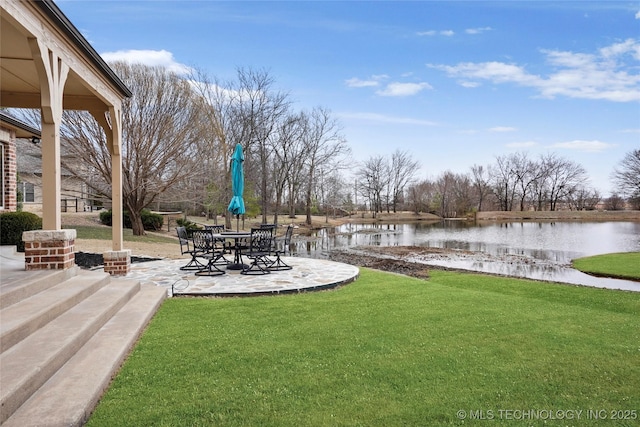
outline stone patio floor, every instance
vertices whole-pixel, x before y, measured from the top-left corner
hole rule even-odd
[[[283,261],[294,268],[290,270],[273,271],[269,274],[261,275],[243,275],[236,271],[227,271],[225,275],[215,276],[196,276],[194,271],[181,271],[180,267],[187,263],[189,259],[163,260],[135,263],[131,264],[131,270],[125,279],[136,279],[144,283],[152,283],[158,286],[166,287],[170,296],[216,296],[220,297],[237,296],[252,296],[304,292],[330,289],[353,281],[359,276],[359,268],[351,265],[327,260],[295,257],[282,257]]]

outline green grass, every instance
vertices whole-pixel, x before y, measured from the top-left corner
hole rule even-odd
[[[74,228],[77,232],[76,238],[81,239],[87,239],[110,240],[112,239],[112,231],[111,227],[93,226],[63,226],[63,228]],[[157,243],[165,243],[176,244],[176,240],[169,237],[160,236],[149,233],[143,236],[134,236],[131,229],[123,229],[123,237],[124,241]]]
[[[583,272],[599,276],[620,278],[636,280],[640,280],[640,252],[628,252],[626,253],[614,253],[581,258],[573,260],[573,267]]]
[[[218,426],[328,426],[541,425],[542,421],[527,423],[510,421],[502,410],[584,410],[581,420],[547,420],[546,425],[599,425],[597,420],[587,419],[587,410],[640,410],[640,294],[472,274],[434,271],[429,281],[363,269],[359,280],[338,290],[287,296],[219,299],[170,299],[164,303],[89,421],[89,426]],[[493,420],[475,421],[468,418],[471,411],[492,411]],[[611,425],[637,425],[637,421],[611,423]],[[465,421],[456,416],[459,410],[467,411]]]

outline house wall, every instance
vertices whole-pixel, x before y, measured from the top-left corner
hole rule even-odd
[[[0,136],[2,163],[2,189],[0,190],[2,193],[0,212],[15,212],[17,209],[17,196],[16,189],[17,181],[16,144],[15,131],[0,126]]]

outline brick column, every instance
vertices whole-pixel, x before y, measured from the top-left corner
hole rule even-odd
[[[114,276],[122,275],[126,275],[130,272],[131,264],[131,250],[122,250],[118,251],[110,251],[104,252],[103,256],[104,264],[104,271]]]
[[[17,209],[17,175],[16,152],[16,148],[15,133],[11,133],[8,141],[5,145],[3,136],[10,134],[8,132],[4,132],[4,127],[0,131],[0,136],[3,140],[2,144],[4,148],[3,153],[3,167],[2,176],[4,179],[4,195],[2,193],[4,209],[6,211],[15,212]]]
[[[76,229],[55,230],[57,231],[37,230],[23,232],[22,238],[25,243],[25,270],[61,270],[71,268],[75,266],[75,248]]]

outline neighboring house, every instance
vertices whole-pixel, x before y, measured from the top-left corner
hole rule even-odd
[[[16,143],[17,149],[18,192],[21,192],[23,210],[36,213],[42,212],[42,154],[40,144],[34,144],[31,140],[17,139]],[[92,199],[86,185],[82,179],[73,174],[63,165],[60,170],[61,178],[61,212],[75,212],[92,210]],[[86,166],[75,160],[73,156],[68,153],[67,144],[61,139],[61,162],[66,165],[70,165],[80,175],[89,175]]]

